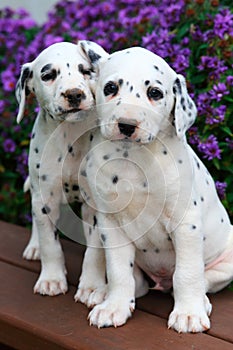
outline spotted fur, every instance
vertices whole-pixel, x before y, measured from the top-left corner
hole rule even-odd
[[[93,195],[97,211],[97,223],[101,241],[105,249],[106,269],[108,286],[101,303],[95,306],[89,315],[90,323],[98,327],[123,325],[133,313],[135,295],[141,295],[148,290],[140,275],[141,268],[155,283],[154,289],[169,290],[173,286],[174,298],[174,308],[169,317],[168,326],[180,332],[201,332],[210,328],[209,316],[212,308],[206,293],[215,292],[225,287],[233,278],[233,230],[226,212],[217,195],[214,182],[201,161],[186,142],[185,131],[192,125],[196,117],[196,108],[187,91],[185,79],[172,70],[163,59],[142,48],[132,48],[112,54],[99,68],[100,74],[96,89],[96,100],[100,126],[92,135],[91,149],[81,168],[85,168],[89,188],[84,186],[80,175],[80,185],[86,194],[90,190],[89,198]],[[92,294],[89,290],[89,298],[92,299]],[[136,267],[139,271],[133,274]]]
[[[90,87],[91,81],[97,79],[92,69],[92,62],[84,56],[80,43],[76,45],[64,42],[52,45],[43,51],[33,62],[24,64],[19,81],[17,85],[16,94],[19,103],[18,122],[23,118],[28,93],[34,94],[40,106],[40,110],[33,128],[29,156],[29,177],[25,185],[25,189],[30,188],[32,199],[33,227],[31,239],[23,254],[25,259],[36,259],[41,258],[42,268],[39,278],[34,287],[34,292],[49,295],[56,295],[67,291],[66,271],[63,253],[58,237],[57,224],[60,217],[60,205],[76,201],[81,201],[78,180],[78,169],[83,158],[87,152],[90,139],[90,130],[97,125],[90,110],[94,103],[93,94]],[[94,43],[88,42],[89,46],[100,52],[91,58],[96,61],[106,54],[103,49]],[[93,217],[92,210],[84,207],[86,219],[92,222]],[[85,235],[90,235],[88,221],[84,225]],[[64,230],[68,229],[65,222]]]

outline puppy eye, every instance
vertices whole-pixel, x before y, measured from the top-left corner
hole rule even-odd
[[[153,87],[149,87],[147,91],[147,95],[149,99],[152,99],[156,101],[162,98],[163,98],[163,93],[157,88]]]
[[[47,81],[51,80],[55,80],[57,76],[57,73],[55,69],[53,69],[53,70],[49,72],[42,75],[41,78],[42,80],[46,82]]]
[[[91,76],[91,70],[83,70],[82,74],[83,72],[83,75],[87,75]]]
[[[84,64],[79,64],[78,67],[79,72],[84,75],[88,75],[91,76],[91,74],[92,70],[90,69],[85,69],[83,65]]]
[[[118,85],[116,83],[109,81],[111,82],[108,82],[105,86],[103,92],[104,90],[104,95],[106,96],[111,95],[115,96],[117,93],[119,89]]]

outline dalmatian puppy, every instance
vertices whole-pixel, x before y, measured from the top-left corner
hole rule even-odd
[[[123,325],[132,314],[135,308],[135,298],[138,288],[142,288],[142,280],[137,281],[132,273],[136,264],[144,272],[156,283],[154,289],[168,291],[173,287],[174,299],[174,308],[168,319],[168,327],[180,332],[202,332],[210,328],[209,317],[212,307],[206,293],[218,292],[233,280],[233,229],[226,212],[217,195],[213,179],[201,161],[187,143],[185,133],[195,120],[197,112],[194,103],[188,94],[184,77],[176,73],[163,59],[143,48],[135,47],[114,53],[106,60],[100,64],[100,73],[96,88],[96,101],[100,124],[100,128],[95,131],[92,138],[92,145],[87,157],[80,166],[81,172],[85,169],[89,187],[95,202],[89,201],[90,207],[96,205],[96,217],[99,235],[105,251],[108,288],[100,303],[93,308],[89,315],[90,324],[100,327]],[[81,191],[88,191],[79,176]],[[98,294],[98,290],[88,295],[91,301],[93,293]]]
[[[34,94],[40,106],[40,110],[33,128],[29,156],[29,177],[25,184],[25,189],[30,188],[32,199],[32,208],[33,222],[32,235],[23,255],[25,259],[36,259],[41,258],[41,272],[39,278],[34,287],[34,292],[49,295],[56,295],[67,291],[66,271],[63,253],[57,233],[56,224],[60,216],[60,205],[80,200],[78,178],[78,170],[82,158],[86,155],[89,145],[90,129],[96,126],[96,122],[89,111],[94,106],[94,97],[91,90],[90,81],[96,77],[92,68],[92,62],[101,59],[102,55],[106,54],[102,48],[93,42],[85,42],[89,49],[88,60],[83,56],[81,42],[77,45],[65,42],[52,45],[43,51],[34,61],[23,65],[20,78],[16,88],[16,94],[19,104],[17,122],[20,122],[23,117],[28,94]],[[83,205],[83,215],[86,221],[92,225],[84,225],[84,231],[92,232],[94,213]]]

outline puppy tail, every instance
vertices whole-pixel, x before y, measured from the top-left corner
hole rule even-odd
[[[30,177],[28,176],[25,181],[23,186],[23,190],[24,192],[25,193],[30,190]]]

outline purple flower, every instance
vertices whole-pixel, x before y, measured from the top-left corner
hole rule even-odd
[[[229,86],[233,86],[233,76],[232,75],[228,75],[230,76],[227,76],[226,80],[226,84]]]
[[[2,82],[4,90],[8,92],[10,92],[14,90],[15,89],[16,79],[14,74],[10,69],[6,69],[1,75]]]
[[[205,142],[200,142],[199,146],[198,144],[198,149],[202,154],[203,152],[203,157],[208,159],[209,160],[216,158],[220,159],[221,157],[221,151],[219,148],[218,142],[216,137],[214,135],[210,135]]]
[[[213,79],[217,80],[220,78],[221,74],[225,72],[228,68],[223,60],[221,60],[216,56],[211,57],[209,56],[202,56],[201,58],[201,62],[198,66],[198,69],[201,71],[205,71],[205,70],[209,72],[209,76]]]
[[[225,35],[230,36],[228,35],[232,36],[233,34],[233,16],[228,9],[225,9],[215,16],[214,23],[214,31],[215,35],[222,39],[226,38],[225,37]]]
[[[212,90],[209,91],[209,94],[210,98],[219,102],[225,95],[229,94],[229,92],[225,84],[223,83],[218,83],[218,84],[213,86]]]
[[[21,174],[24,180],[25,180],[28,175],[28,155],[26,150],[22,150],[24,151],[18,156],[17,157],[17,164],[16,171]]]
[[[4,140],[3,145],[4,151],[8,153],[13,153],[15,151],[16,147],[16,146],[15,142],[11,139],[8,138]]]
[[[225,182],[216,181],[215,183],[216,189],[220,198],[220,199],[224,199],[227,186],[227,183]]]

